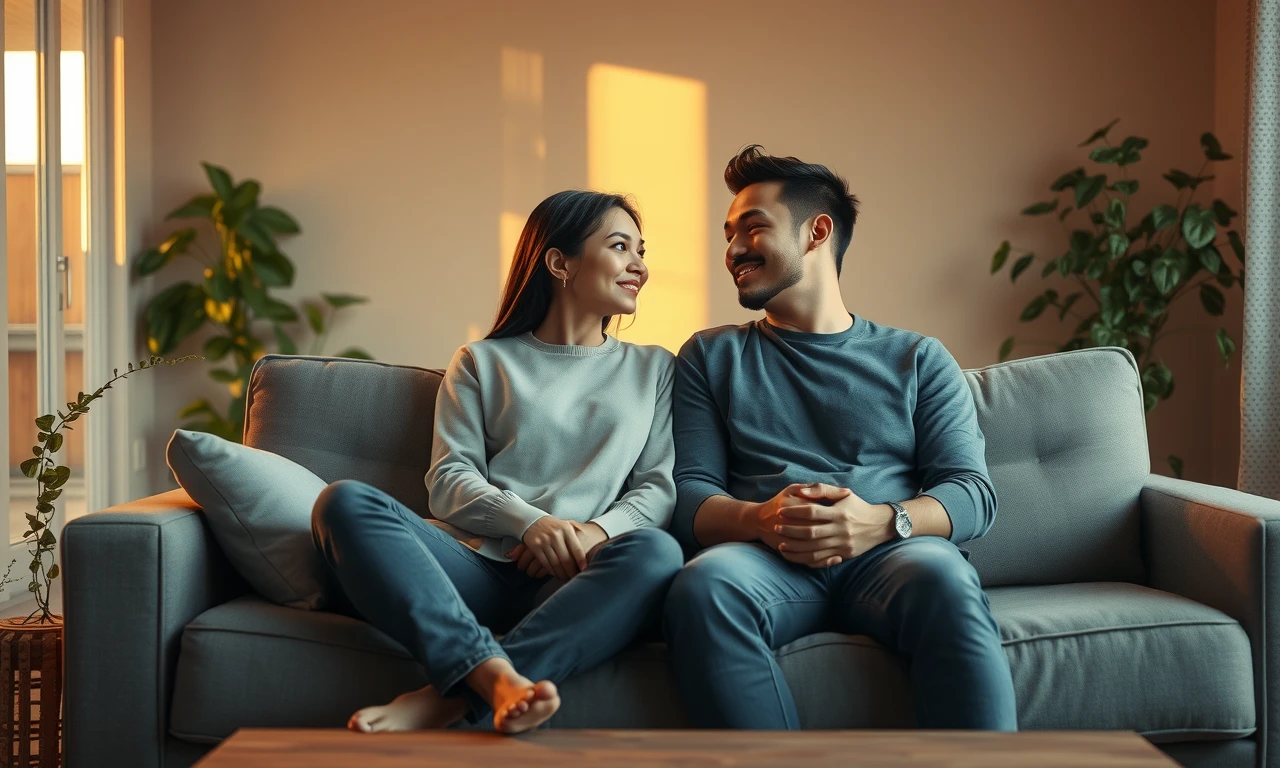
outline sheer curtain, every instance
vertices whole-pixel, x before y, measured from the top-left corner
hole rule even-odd
[[[1280,499],[1280,0],[1254,0],[1251,12],[1251,49],[1245,204],[1247,256],[1244,311],[1241,462],[1239,488],[1250,493]]]

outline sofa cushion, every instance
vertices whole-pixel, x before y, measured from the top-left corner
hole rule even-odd
[[[1249,639],[1240,624],[1221,612],[1185,598],[1141,586],[1118,582],[1034,587],[1011,587],[988,590],[992,613],[998,621],[1014,680],[1021,728],[1061,730],[1137,730],[1154,742],[1238,738],[1256,730],[1253,666]]]
[[[428,497],[424,478],[430,459],[435,403],[441,377],[440,371],[359,360],[298,356],[267,355],[256,362],[250,380],[245,417],[245,444],[290,458],[328,482],[344,479],[357,479],[385,491],[422,516],[428,516]]]
[[[1133,729],[1157,739],[1173,741],[1245,736],[1254,730],[1253,684],[1248,641],[1238,624],[1217,611],[1178,597],[1132,584],[1104,584],[992,589],[992,611],[1001,625],[1017,691],[1020,728]],[[206,611],[184,630],[171,717],[171,734],[185,740],[214,742],[242,727],[341,727],[356,708],[383,702],[426,683],[421,668],[395,642],[362,621],[331,613],[297,611],[246,596]],[[823,633],[803,638],[776,652],[793,692],[804,728],[900,727],[914,725],[906,664],[867,637]],[[672,728],[687,723],[670,674],[664,645],[637,646],[562,686],[564,704],[551,727]]]
[[[987,536],[964,545],[985,587],[1094,581],[1145,581],[1140,548],[1139,493],[1150,470],[1142,392],[1136,364],[1127,349],[1096,348],[1008,362],[964,373],[974,394],[978,420],[987,442],[986,459],[998,499],[997,518]]]
[[[178,483],[200,505],[216,540],[232,565],[258,593],[277,603],[294,608],[315,609],[324,606],[328,573],[314,546],[311,533],[311,509],[326,483],[307,469],[279,455],[231,442],[211,434],[176,429],[167,448],[168,464]]]

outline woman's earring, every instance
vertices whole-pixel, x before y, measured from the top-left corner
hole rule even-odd
[[[562,279],[562,287],[567,288],[567,277],[566,277]]]

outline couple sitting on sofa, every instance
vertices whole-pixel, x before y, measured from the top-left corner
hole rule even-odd
[[[440,386],[428,487],[433,520],[424,520],[383,492],[350,480],[330,485],[316,503],[312,523],[315,542],[354,610],[404,646],[422,664],[432,685],[354,714],[348,727],[365,732],[445,727],[466,718],[511,734],[535,728],[554,714],[560,703],[556,685],[620,651],[661,614],[679,687],[694,725],[721,728],[797,728],[797,709],[772,651],[802,636],[826,629],[869,635],[909,659],[918,724],[926,728],[1016,729],[1011,673],[979,579],[956,544],[982,536],[997,510],[971,394],[955,361],[937,341],[849,315],[837,281],[858,209],[845,181],[822,166],[769,156],[750,146],[730,161],[724,177],[734,197],[725,222],[726,263],[744,307],[766,311],[760,322],[699,332],[673,357],[662,349],[627,344],[606,333],[613,317],[633,313],[647,277],[639,215],[623,196],[571,191],[550,196],[532,212],[521,236],[495,326],[487,338],[459,349]],[[539,604],[540,588],[552,577],[564,584]]]

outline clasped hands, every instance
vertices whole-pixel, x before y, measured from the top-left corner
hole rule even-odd
[[[751,508],[751,523],[759,534],[758,538],[788,561],[814,568],[824,568],[855,558],[893,537],[892,527],[893,509],[887,505],[871,505],[848,489],[818,483],[790,485],[771,499]]]
[[[515,562],[520,570],[532,578],[539,579],[550,575],[565,581],[585,569],[596,548],[609,538],[604,530],[596,523],[581,524],[574,521],[560,519],[547,515],[538,519],[525,532],[520,543],[506,555]]]

